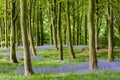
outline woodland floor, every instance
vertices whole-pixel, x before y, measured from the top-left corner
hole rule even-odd
[[[88,62],[82,62],[69,64],[65,64],[57,66],[49,66],[51,65],[47,66],[33,66],[34,73],[35,72],[42,72],[47,73],[51,72],[53,73],[57,73],[70,72],[68,71],[72,72],[76,72],[78,73],[83,72],[87,72],[98,71],[99,69],[99,71],[103,70],[101,71],[106,70],[120,70],[120,60],[117,59],[112,62],[107,62],[107,60],[105,59],[99,59],[98,62],[98,68],[95,70],[89,70],[88,68],[88,64],[89,66]],[[54,49],[53,46],[47,45],[43,46],[36,47],[36,49],[41,49],[39,50],[46,49]],[[22,66],[20,67],[18,67],[15,71],[15,73],[23,72],[24,71],[24,67]],[[23,58],[23,56],[22,52],[18,51],[17,52],[17,57],[19,58]],[[45,57],[39,56],[33,56],[31,57],[39,60]],[[7,56],[9,56],[10,53],[8,52],[0,52],[0,54]],[[79,49],[81,49],[85,47],[86,46],[73,46]],[[66,45],[63,46],[66,47]],[[61,62],[63,61],[58,61]],[[19,48],[21,48],[20,46]]]

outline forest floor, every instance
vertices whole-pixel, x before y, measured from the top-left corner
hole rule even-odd
[[[39,66],[36,65],[34,66],[33,67],[34,72],[39,72],[50,73],[48,72],[57,73],[72,72],[78,72],[76,73],[87,72],[99,71],[108,70],[120,70],[120,60],[118,59],[117,59],[112,62],[107,62],[107,59],[103,58],[99,58],[101,59],[98,58],[98,67],[96,70],[89,70],[88,67],[89,65],[88,60],[84,62],[69,63],[55,66],[51,65],[43,66],[45,65]],[[39,46],[35,48],[38,50],[50,50],[55,48],[51,45],[46,45],[44,46]],[[24,66],[21,66],[19,67],[13,72],[17,73],[21,73],[22,71],[22,74],[24,70]],[[17,58],[21,59],[22,58],[23,60],[23,51],[19,50],[18,50],[16,54],[17,54]],[[32,59],[41,60],[41,59],[46,57],[39,55],[35,56],[32,56]],[[9,56],[10,52],[7,52],[3,51],[5,52],[0,52],[1,55]],[[75,46],[73,47],[79,49],[77,50],[82,49],[86,46],[82,45],[84,46]],[[101,49],[97,52],[108,51],[105,49]],[[65,62],[63,61],[56,61],[59,63]],[[98,54],[98,57],[102,55],[101,53],[99,56]],[[67,47],[65,44],[64,47]],[[22,48],[20,45],[19,48]],[[50,61],[49,63],[51,63]]]
[[[116,60],[112,62],[106,62],[108,61],[104,59],[100,59],[99,61],[98,59],[98,68],[95,70],[89,70],[88,68],[88,64],[89,66],[88,62],[83,62],[72,64],[66,64],[58,66],[44,66],[40,67],[34,66],[33,69],[34,72],[43,72],[50,73],[48,72],[57,73],[62,73],[71,71],[72,72],[76,72],[80,73],[83,72],[81,73],[86,72],[98,71],[105,70],[120,70],[120,61],[118,60]],[[20,72],[23,72],[24,71],[24,67],[23,66],[18,68],[14,71],[18,73]]]

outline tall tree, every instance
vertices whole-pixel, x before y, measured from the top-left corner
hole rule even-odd
[[[21,30],[22,36],[22,40],[24,51],[24,63],[25,75],[32,75],[33,73],[31,62],[30,52],[29,48],[29,44],[28,37],[26,33],[27,33],[27,11],[26,13],[27,9],[26,10],[27,6],[26,0],[20,0],[20,4],[21,16]]]
[[[97,59],[95,47],[95,35],[94,37],[95,32],[94,21],[94,15],[95,11],[94,6],[95,8],[94,0],[89,0],[88,3],[89,1],[88,12],[88,23],[89,37],[89,69],[96,69],[97,67]]]
[[[0,19],[0,47],[2,47],[2,19]]]
[[[39,19],[39,0],[36,0],[36,16],[37,20],[36,18],[37,23],[36,32],[36,46],[39,46],[40,44],[40,32]]]
[[[107,4],[108,8],[107,7],[108,11],[107,16],[108,14],[107,18],[108,17],[107,21],[108,19],[108,25],[107,23],[108,27],[107,30],[108,28],[108,61],[110,62],[114,60],[113,47],[113,10],[112,6],[113,8],[112,4],[112,0],[107,0],[107,2],[108,6]]]
[[[42,3],[40,3],[40,45],[44,45],[44,41],[43,28],[43,14]]]
[[[18,62],[16,56],[16,51],[15,44],[16,40],[15,35],[16,34],[15,31],[15,19],[14,21],[15,17],[15,0],[12,0],[11,5],[11,29],[10,42],[10,61],[16,63]]]
[[[85,36],[85,45],[87,45],[87,16],[85,12],[85,34],[84,32]]]
[[[98,25],[99,21],[99,9],[98,4],[99,4],[98,0],[96,0],[96,18],[95,31],[95,45],[96,51],[97,51],[99,47],[98,44],[98,39],[99,29]]]
[[[51,10],[52,17],[51,15],[52,25],[53,37],[54,46],[57,50],[58,49],[57,44],[57,34],[56,36],[57,32],[57,25],[56,20],[57,22],[56,11],[56,0],[52,0],[52,12]]]
[[[71,39],[71,31],[70,22],[70,18],[69,5],[69,0],[66,0],[66,16],[67,28],[67,45],[69,49],[70,56],[73,58],[75,58],[75,53],[74,53],[72,44]]]
[[[7,19],[7,4],[8,0],[5,0],[5,12],[4,10],[5,14],[4,13],[5,17],[4,20],[5,22],[5,46],[7,49],[8,45],[8,32]]]
[[[57,30],[58,34],[57,32],[58,40],[58,46],[59,58],[61,60],[63,60],[63,50],[62,41],[61,28],[61,4],[60,0],[58,2],[58,13],[57,18],[58,16],[57,21]]]
[[[30,4],[28,5],[30,5],[29,16],[29,22],[28,33],[30,44],[30,46],[32,50],[32,53],[35,57],[36,54],[35,45],[34,45],[32,32],[31,25],[31,18],[32,6],[32,0],[30,0]]]
[[[76,21],[75,23],[76,15],[75,17],[76,12],[75,7],[75,2],[74,0],[72,4],[72,8],[73,14],[72,12],[73,24],[73,44],[75,44],[75,29]]]

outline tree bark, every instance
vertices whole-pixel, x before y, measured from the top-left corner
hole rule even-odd
[[[36,0],[36,10],[37,18],[36,16],[37,20],[36,18],[37,22],[37,26],[36,31],[37,29],[36,34],[36,46],[39,46],[40,44],[40,32],[39,19],[39,0]]]
[[[31,58],[30,54],[29,45],[28,37],[26,33],[27,33],[27,8],[26,10],[27,6],[26,0],[20,0],[20,4],[21,16],[21,30],[22,36],[22,40],[24,51],[24,66],[25,74],[26,76],[34,74],[33,73],[31,62]]]
[[[57,32],[55,31],[57,31],[56,26],[57,28],[56,24],[57,26],[56,21],[57,17],[56,16],[56,0],[52,0],[52,5],[53,3],[52,8],[52,12],[51,10],[52,14],[51,12],[52,16],[51,18],[52,20],[52,25],[53,37],[54,46],[58,51],[57,42],[57,35],[56,37]]]
[[[87,15],[85,13],[85,45],[87,45],[87,35],[88,37],[87,32]]]
[[[16,51],[15,44],[16,42],[15,33],[16,35],[15,30],[15,19],[14,21],[15,15],[15,2],[16,1],[12,0],[11,5],[11,29],[10,42],[10,62],[17,63],[18,63],[16,56]]]
[[[67,27],[67,45],[69,49],[69,51],[71,58],[75,58],[75,53],[74,53],[72,44],[71,39],[71,31],[70,24],[70,20],[69,7],[69,0],[66,0],[66,15]]]
[[[98,2],[99,4],[98,0],[96,0],[96,18],[95,31],[95,44],[96,52],[98,50],[99,46],[98,47],[99,42],[98,44],[99,39],[98,41],[99,32],[99,28],[98,26],[99,20],[99,16],[98,12],[99,14]]]
[[[114,60],[113,47],[113,11],[112,4],[109,2],[112,2],[112,0],[107,0],[108,2],[108,62],[112,62]]]
[[[61,2],[59,2],[58,5],[58,14],[57,18],[58,16],[57,21],[57,30],[58,34],[57,32],[58,38],[58,40],[57,38],[58,42],[58,48],[59,56],[59,60],[63,60],[63,51],[62,40],[61,27]],[[59,0],[59,1],[60,1],[61,0]]]
[[[32,53],[35,57],[37,54],[36,53],[35,46],[33,40],[32,32],[31,25],[31,19],[32,7],[32,1],[30,0],[30,4],[29,17],[29,22],[28,33],[29,31],[28,35],[30,43],[30,46],[32,50]]]
[[[94,0],[89,0],[88,13],[88,23],[89,37],[89,69],[96,69],[97,67],[97,59],[95,47],[95,34],[94,36],[95,32],[94,21],[94,12],[95,14],[94,6],[95,8]]]
[[[9,1],[5,0],[5,20],[4,18],[5,24],[5,46],[7,49],[8,45],[8,32],[7,19],[7,2]]]
[[[75,24],[76,26],[75,18],[76,20],[75,13],[76,15],[75,6],[75,2],[73,2],[72,7],[72,11],[73,11],[72,15],[73,21],[73,43],[75,46],[75,27],[76,29]]]

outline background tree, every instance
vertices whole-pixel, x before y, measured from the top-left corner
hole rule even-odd
[[[66,0],[66,17],[67,29],[67,44],[69,51],[71,57],[74,58],[75,58],[75,53],[74,53],[72,44],[71,39],[71,32],[70,23],[70,19],[69,6],[69,0]]]

